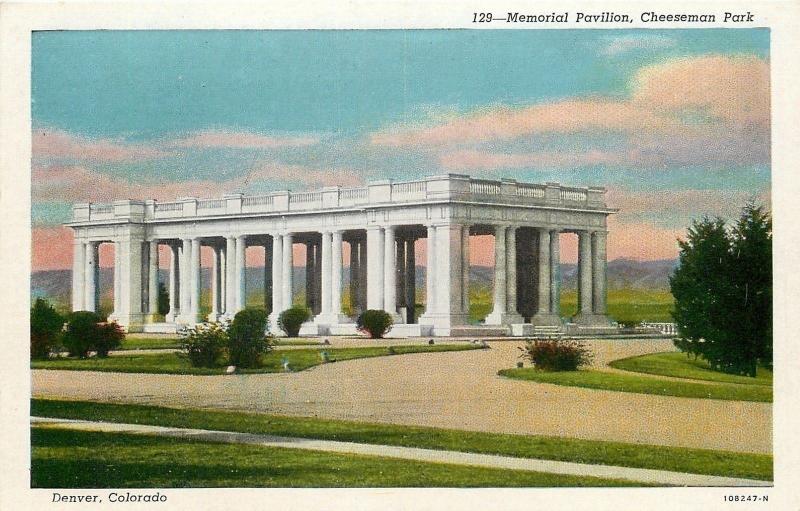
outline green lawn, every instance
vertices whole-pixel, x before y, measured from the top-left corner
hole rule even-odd
[[[261,414],[229,411],[180,409],[166,407],[39,399],[31,399],[31,415],[36,416],[91,420],[242,432],[263,434],[448,450],[597,464],[602,464],[764,480],[773,480],[772,456],[768,455],[588,440],[570,438],[473,432],[435,428]]]
[[[625,392],[671,396],[726,400],[772,402],[773,398],[772,388],[764,385],[723,384],[667,380],[655,377],[623,374],[592,370],[553,372],[540,371],[533,368],[502,369],[499,374],[506,377],[543,383]]]
[[[639,356],[616,360],[609,363],[611,367],[634,372],[725,383],[753,385],[772,386],[773,375],[771,371],[762,367],[757,367],[757,376],[754,378],[723,373],[713,370],[705,360],[688,357],[685,353],[675,352],[666,352]]]
[[[32,369],[52,369],[116,372],[209,375],[224,374],[225,367],[208,368],[192,367],[186,358],[174,352],[140,354],[132,353],[116,354],[106,358],[93,358],[81,359],[61,358],[31,362]],[[255,369],[243,369],[239,372],[247,374],[283,372],[283,358],[289,360],[289,366],[292,371],[300,371],[322,363],[321,351],[329,353],[329,362],[381,356],[479,349],[480,346],[469,344],[442,344],[428,345],[381,346],[349,348],[277,350],[271,352],[262,358],[262,367]]]
[[[643,486],[639,484],[617,480],[420,462],[376,457],[246,445],[215,443],[140,435],[74,431],[33,427],[31,431],[32,453],[31,486],[37,488],[158,488],[185,487],[542,487],[565,486]]]
[[[176,336],[172,337],[143,337],[134,334],[126,336],[119,350],[125,350],[158,349],[179,349],[181,342],[181,338]],[[273,340],[275,346],[317,346],[322,344],[317,339],[296,338],[278,338]]]

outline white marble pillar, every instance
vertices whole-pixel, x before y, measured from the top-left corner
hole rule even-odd
[[[190,304],[190,313],[189,318],[191,323],[197,323],[200,319],[201,278],[201,240],[198,238],[193,238],[191,244],[192,247],[191,251],[190,276],[190,289],[191,293]]]
[[[343,266],[342,247],[342,231],[334,231],[332,234],[332,242],[331,281],[331,313],[336,317],[342,319],[342,280]]]
[[[179,274],[180,278],[179,282],[180,288],[180,309],[181,313],[179,321],[185,324],[192,322],[191,319],[191,276],[192,272],[191,268],[192,254],[191,239],[187,238],[182,240],[180,261],[181,267]]]
[[[232,319],[237,311],[237,290],[236,245],[237,245],[235,236],[227,236],[226,241],[225,262],[226,298],[225,315],[228,319]]]
[[[210,280],[211,282],[211,309],[209,314],[206,319],[211,322],[217,321],[220,313],[220,281],[221,277],[220,264],[221,255],[219,246],[212,245],[212,259]]]
[[[550,232],[550,313],[560,317],[560,289],[561,285],[560,280],[560,242],[559,231],[555,230]]]
[[[121,257],[121,248],[119,242],[114,242],[114,257],[113,290],[113,311],[110,319],[115,319],[119,316],[121,296],[121,277],[120,273]]]
[[[365,311],[367,308],[367,293],[368,285],[367,287],[368,280],[367,276],[368,270],[368,253],[366,243],[366,236],[359,240],[359,265],[358,288],[359,295],[358,299],[361,312]]]
[[[144,312],[142,308],[143,272],[144,253],[143,246],[143,240],[137,236],[126,234],[117,240],[120,251],[120,298],[116,321],[129,332],[141,331],[144,318]]]
[[[367,232],[367,309],[375,310],[379,310],[383,309],[384,297],[384,255],[385,245],[383,228],[376,226],[369,226]]]
[[[322,233],[321,238],[321,265],[320,269],[321,277],[321,300],[320,315],[324,317],[328,315],[332,312],[332,297],[331,280],[332,276],[331,272],[332,258],[332,233],[327,231]]]
[[[266,241],[264,247],[264,306],[266,311],[272,311],[272,288],[273,284],[272,279],[271,257],[272,249],[272,241]]]
[[[405,298],[407,309],[406,323],[410,324],[415,322],[416,288],[416,281],[415,283],[416,274],[415,240],[412,236],[406,241],[405,262],[405,270],[404,274],[405,282],[404,289],[406,294]]]
[[[282,302],[283,290],[282,286],[283,248],[283,236],[279,234],[273,234],[271,263],[272,283],[272,310],[269,317],[270,328],[273,333],[278,332],[277,322],[278,316],[285,308]]]
[[[359,278],[360,274],[359,265],[359,241],[351,239],[350,244],[350,264],[349,268],[350,272],[350,287],[349,291],[351,312],[356,316],[360,310],[359,296],[360,298],[359,283]]]
[[[384,292],[383,305],[384,310],[392,316],[395,322],[401,320],[397,311],[397,276],[395,236],[395,226],[386,226],[384,230],[384,248],[383,252],[384,258],[384,267],[383,271],[384,277],[383,290]]]
[[[243,310],[246,306],[246,236],[241,235],[236,238],[236,312]]]
[[[218,320],[226,313],[227,301],[227,247],[223,245],[219,247],[219,262],[218,269],[219,277],[218,281],[219,299],[218,297],[219,309]]]
[[[517,226],[511,226],[507,228],[506,241],[506,249],[505,253],[506,261],[506,309],[509,315],[513,316],[518,316],[517,284],[517,267],[516,242]],[[518,321],[515,317],[513,322],[523,322],[520,317]]]
[[[437,298],[436,297],[436,280],[435,276],[436,256],[436,226],[430,225],[427,228],[426,251],[426,304],[423,316],[434,314],[436,311]]]
[[[469,287],[470,279],[470,228],[468,225],[463,227],[462,236],[462,247],[461,251],[462,259],[462,312],[469,315],[470,307]]]
[[[98,262],[98,244],[95,242],[88,242],[85,246],[85,282],[84,309],[88,311],[97,311],[97,291],[98,285],[97,279],[98,271],[97,273]]]
[[[607,311],[606,308],[606,270],[607,266],[606,243],[607,232],[597,231],[592,234],[592,253],[593,295],[593,311],[595,315],[605,315]]]
[[[179,315],[179,270],[180,264],[178,260],[179,256],[178,248],[174,243],[170,243],[170,249],[171,255],[170,259],[169,278],[169,284],[168,288],[169,296],[169,310],[166,317],[166,322],[175,322]]]
[[[307,241],[305,244],[306,251],[305,272],[306,282],[305,280],[306,298],[306,307],[310,310],[312,314],[317,310],[317,301],[315,281],[316,279],[315,256],[315,244],[311,241]]]
[[[293,236],[290,232],[283,236],[282,265],[282,297],[281,301],[283,309],[288,309],[292,307],[293,303],[293,248]]]
[[[578,311],[579,315],[591,315],[593,307],[592,300],[591,236],[590,231],[579,231],[579,238],[578,279]]]
[[[538,274],[537,283],[537,308],[536,312],[531,319],[531,323],[535,325],[548,326],[560,326],[561,322],[558,313],[551,312],[553,305],[552,299],[553,293],[553,279],[551,274],[552,266],[551,258],[553,247],[550,230],[545,228],[537,229],[538,266],[537,270]],[[557,252],[555,257],[558,258]]]
[[[159,267],[158,262],[158,240],[151,240],[148,244],[148,321],[155,322],[158,315],[158,271]],[[115,283],[116,285],[117,263],[117,249],[115,246]]]
[[[419,323],[433,326],[433,335],[452,335],[453,327],[466,324],[467,316],[463,311],[462,281],[463,241],[463,226],[459,224],[448,224],[436,226],[434,238],[435,242],[434,258],[429,273],[434,281],[435,310],[420,317]]]
[[[507,294],[506,281],[507,283],[506,252],[506,226],[495,226],[494,252],[495,264],[493,298],[493,307],[492,311],[486,319],[486,324],[492,324],[497,325],[504,324],[504,320],[507,310],[506,306]]]
[[[86,279],[85,274],[85,260],[86,252],[85,243],[76,239],[73,242],[72,288],[72,310],[77,311],[84,310],[85,284]]]

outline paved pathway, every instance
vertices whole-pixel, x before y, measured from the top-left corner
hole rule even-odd
[[[342,454],[353,454],[419,461],[491,468],[541,472],[566,475],[619,479],[640,483],[673,486],[735,486],[739,487],[772,486],[772,482],[745,479],[683,473],[658,470],[578,463],[441,450],[288,437],[258,434],[132,424],[32,417],[31,422],[44,427],[88,431],[153,435],[205,441],[330,452]]]
[[[518,359],[520,342],[490,342],[493,349],[391,356],[325,364],[297,373],[215,376],[162,375],[43,370],[32,371],[33,395],[37,396],[198,408],[219,408],[257,412],[437,427],[503,433],[544,435],[749,452],[772,453],[772,404],[768,403],[711,400],[626,393],[551,385],[498,377],[497,370],[514,366]],[[627,356],[674,349],[668,340],[592,341],[596,365]],[[338,341],[332,338],[333,347],[356,344],[363,341]]]

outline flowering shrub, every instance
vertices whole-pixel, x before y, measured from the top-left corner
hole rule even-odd
[[[183,340],[180,347],[186,354],[192,366],[197,367],[217,367],[225,364],[225,352],[228,342],[228,323],[202,323],[182,331]]]
[[[535,340],[526,342],[525,346],[517,348],[524,353],[520,356],[529,360],[536,369],[547,371],[573,371],[584,365],[590,364],[594,356],[584,343],[576,341]]]

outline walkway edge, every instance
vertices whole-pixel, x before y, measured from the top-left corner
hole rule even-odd
[[[454,451],[313,439],[199,429],[54,418],[32,416],[30,423],[53,428],[98,432],[152,435],[226,443],[245,444],[370,456],[500,469],[531,471],[567,475],[619,479],[640,483],[670,486],[717,487],[771,487],[774,483],[767,481],[627,467],[585,464],[530,458],[524,458]]]

